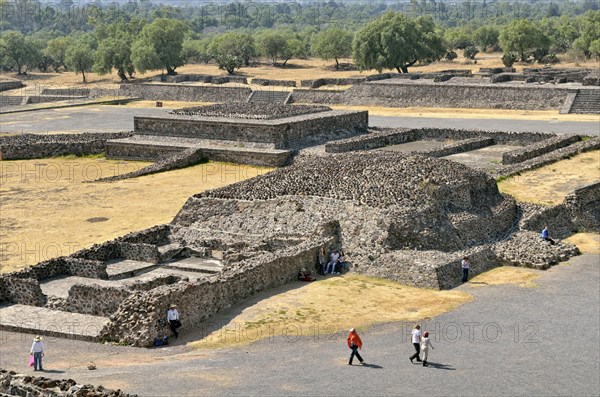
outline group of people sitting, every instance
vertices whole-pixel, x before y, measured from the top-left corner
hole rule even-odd
[[[348,265],[343,250],[334,250],[328,255],[324,246],[322,246],[319,252],[316,267],[317,273],[320,275],[345,273],[348,269]],[[312,276],[312,272],[303,267],[298,274],[298,280],[303,281],[315,281],[316,279]]]
[[[348,270],[348,264],[345,257],[343,250],[335,250],[330,253],[328,257],[324,246],[322,246],[318,256],[318,260],[317,269],[318,273],[322,275],[331,274],[339,274]]]

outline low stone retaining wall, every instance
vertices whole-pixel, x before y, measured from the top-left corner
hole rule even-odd
[[[574,135],[570,136],[559,136],[535,143],[514,151],[502,153],[502,164],[513,164],[518,163],[537,157],[541,156],[541,155],[555,150],[572,144],[581,140],[580,135]]]
[[[268,86],[276,86],[295,87],[297,83],[293,80],[277,80],[258,78],[252,78],[251,83],[255,85]]]
[[[8,90],[17,89],[25,86],[22,82],[18,80],[13,80],[15,81],[0,81],[0,92]]]
[[[520,163],[502,166],[491,174],[497,178],[504,178],[526,171],[541,167],[555,162],[564,159],[568,158],[580,153],[600,149],[600,137],[598,137],[580,141],[573,144],[553,151]]]
[[[145,175],[153,174],[187,167],[206,161],[206,158],[200,149],[192,148],[190,149],[186,149],[174,155],[159,161],[153,164],[132,172],[99,179],[93,182],[107,182],[133,178]]]
[[[120,94],[124,96],[138,97],[144,100],[167,100],[197,102],[245,102],[252,91],[249,87],[220,87],[198,86],[171,84],[122,84],[120,87]]]
[[[473,139],[462,140],[458,142],[451,144],[445,145],[439,148],[421,152],[417,153],[433,157],[442,157],[464,152],[466,152],[474,150],[493,145],[495,144],[494,138],[471,138]]]
[[[103,153],[105,151],[106,141],[110,139],[124,138],[132,135],[132,133],[126,132],[118,133],[94,133],[72,134],[54,134],[50,135],[34,134],[25,134],[7,137],[0,137],[0,160],[14,160],[44,158],[48,158],[69,155],[83,156]]]
[[[180,74],[173,76],[163,75],[155,77],[153,80],[157,82],[173,83],[190,82],[199,82],[217,84],[223,84],[229,82],[233,82],[243,84],[247,84],[247,78],[242,76],[222,76],[199,74]]]
[[[293,103],[300,103],[323,104],[343,104],[345,91],[341,90],[321,90],[299,89],[294,89],[292,92],[290,102]]]
[[[418,139],[418,134],[414,130],[406,129],[391,129],[393,130],[376,131],[350,138],[327,143],[325,147],[327,153],[340,153],[358,150],[369,150],[413,141]]]
[[[442,128],[416,128],[414,129],[394,129],[372,130],[367,134],[332,142],[326,144],[326,151],[330,153],[338,153],[359,150],[367,150],[389,146],[419,140],[453,140],[468,141],[467,146],[472,145],[474,150],[478,144],[513,144],[521,144],[525,145],[546,140],[557,136],[549,133],[526,132],[522,133],[518,132],[489,131],[485,130],[469,130]],[[447,150],[452,151],[453,143]],[[436,153],[434,149],[426,154],[432,153]],[[491,139],[493,143],[487,140]]]

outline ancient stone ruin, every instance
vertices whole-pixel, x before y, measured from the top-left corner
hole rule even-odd
[[[222,159],[239,162],[242,143],[255,151],[245,155],[264,159],[264,152],[279,150],[294,155],[292,164],[256,178],[190,197],[172,222],[137,232],[0,277],[0,328],[90,340],[105,340],[150,347],[156,338],[169,334],[164,317],[169,304],[178,304],[187,326],[201,323],[219,311],[262,291],[294,281],[301,267],[314,268],[319,248],[344,249],[352,272],[385,278],[420,287],[447,289],[460,285],[459,262],[464,255],[470,256],[474,275],[501,265],[527,266],[544,269],[577,254],[577,248],[568,244],[549,245],[539,238],[540,226],[547,223],[559,239],[577,230],[597,230],[600,226],[600,183],[576,190],[558,207],[524,205],[499,192],[495,178],[510,175],[586,151],[600,148],[600,138],[533,133],[440,129],[367,129],[368,113],[335,111],[327,108],[287,107],[249,104],[238,107],[230,104],[205,108],[187,108],[159,118],[136,118],[134,133],[102,141],[108,148],[127,158],[158,156],[160,161],[130,177],[193,164],[206,156],[208,142],[222,150]],[[33,142],[31,151],[46,154],[83,144],[99,150],[95,134],[80,142],[77,137],[59,137]],[[0,139],[0,152],[18,151],[19,138]],[[190,148],[180,143],[195,142]],[[34,137],[21,138],[30,143]]]

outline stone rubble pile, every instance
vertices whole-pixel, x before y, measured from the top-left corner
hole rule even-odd
[[[115,390],[105,388],[102,386],[82,385],[71,379],[61,380],[52,379],[41,376],[35,376],[20,374],[0,368],[0,395],[14,396],[33,397],[41,396],[48,397],[135,397],[136,395],[127,394],[119,389]]]
[[[200,194],[199,197],[210,197],[226,199],[265,200],[287,195],[316,196],[348,201],[355,201],[369,206],[384,208],[393,205],[405,207],[424,207],[433,205],[438,200],[450,206],[461,206],[460,201],[450,202],[453,197],[441,195],[466,188],[466,194],[471,194],[471,189],[498,193],[495,182],[482,172],[473,171],[468,167],[449,161],[420,156],[407,156],[393,152],[366,152],[359,155],[351,154],[333,154],[326,157],[304,157],[292,165],[258,177],[232,185]],[[489,197],[482,193],[481,200],[486,201]]]

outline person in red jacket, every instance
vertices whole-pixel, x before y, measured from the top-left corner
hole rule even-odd
[[[349,333],[347,341],[348,346],[352,351],[348,364],[348,365],[352,365],[353,359],[355,355],[357,357],[361,364],[365,364],[365,362],[362,358],[358,352],[358,349],[362,349],[362,341],[354,328],[352,328]]]

